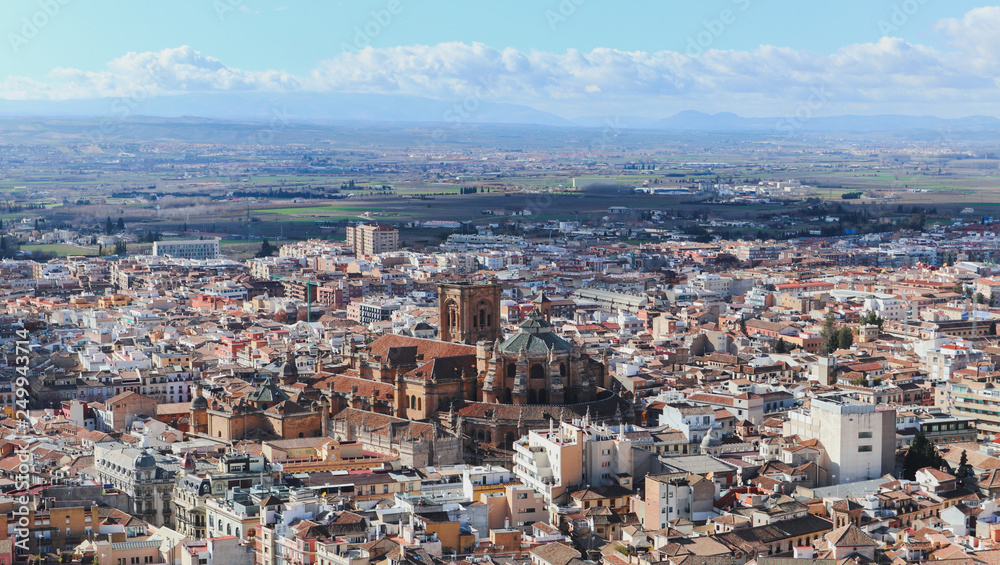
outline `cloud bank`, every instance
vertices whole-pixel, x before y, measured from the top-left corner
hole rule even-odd
[[[295,76],[280,70],[249,71],[235,68],[185,45],[156,52],[129,53],[110,62],[99,72],[67,68],[52,69],[43,80],[11,76],[0,82],[0,98],[19,100],[55,100],[133,96],[138,89],[150,96],[195,92],[337,92],[395,94],[455,101],[470,97],[522,104],[569,117],[598,112],[625,112],[656,116],[691,108],[707,111],[733,111],[747,115],[773,115],[792,110],[817,87],[831,93],[828,113],[934,113],[940,115],[999,114],[1000,40],[1000,7],[986,7],[938,22],[933,30],[942,37],[947,48],[940,50],[887,36],[876,42],[848,45],[829,55],[768,45],[748,51],[708,49],[694,56],[675,51],[645,52],[600,48],[585,52],[572,49],[562,53],[495,48],[481,43],[450,43],[363,49],[355,53],[346,52],[320,63],[306,76]]]

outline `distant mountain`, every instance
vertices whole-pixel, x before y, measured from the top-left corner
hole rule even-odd
[[[893,132],[937,132],[931,134],[944,136],[951,132],[983,132],[1000,130],[1000,118],[985,116],[948,119],[929,116],[885,115],[866,116],[849,115],[800,119],[795,117],[746,118],[730,112],[711,114],[694,111],[683,111],[664,119],[622,115],[584,116],[570,120],[528,106],[473,99],[456,102],[448,102],[413,96],[303,92],[283,93],[197,93],[169,96],[159,96],[141,100],[126,98],[59,101],[20,101],[0,100],[0,118],[93,118],[120,121],[141,116],[160,118],[188,117],[194,119],[269,123],[273,125],[357,122],[404,122],[447,125],[508,124],[624,130],[651,130],[667,132],[747,132],[782,135],[806,132],[845,132],[868,133]]]
[[[207,94],[198,93],[172,96],[161,96],[140,100],[127,98],[59,101],[18,101],[0,100],[0,117],[16,118],[27,117],[98,118],[121,119],[125,116],[178,117],[196,117],[218,120],[309,123],[361,121],[412,122],[460,124],[486,123],[501,124],[534,124],[552,126],[572,126],[573,122],[526,106],[492,102],[475,99],[452,103],[418,97],[369,94],[311,93],[229,93]]]
[[[652,129],[675,131],[769,131],[779,134],[801,131],[822,132],[878,132],[932,130],[943,132],[956,131],[979,131],[1000,129],[1000,119],[987,116],[979,116],[951,119],[927,116],[885,115],[865,116],[849,115],[826,117],[798,118],[794,116],[766,118],[744,118],[732,113],[707,114],[695,111],[684,111],[650,125]]]

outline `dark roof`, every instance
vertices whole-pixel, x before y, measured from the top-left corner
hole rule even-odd
[[[546,354],[550,348],[559,351],[569,351],[574,347],[552,331],[552,325],[541,317],[536,311],[532,311],[528,318],[518,326],[520,331],[503,342],[500,346],[500,350],[507,353],[518,353],[522,351],[531,354]]]
[[[249,402],[259,402],[266,403],[270,402],[277,403],[290,399],[290,396],[272,382],[270,378],[267,379],[246,397]]]

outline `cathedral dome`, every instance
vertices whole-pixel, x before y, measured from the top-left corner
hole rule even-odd
[[[208,403],[206,398],[200,394],[197,394],[191,401],[190,409],[195,410],[208,410]]]
[[[571,344],[553,332],[552,324],[546,320],[536,311],[532,311],[526,320],[519,325],[519,332],[506,340],[500,345],[500,351],[509,354],[517,354],[523,351],[529,354],[546,354],[551,349],[561,352],[569,351],[574,348]]]

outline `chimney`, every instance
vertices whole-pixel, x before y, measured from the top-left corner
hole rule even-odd
[[[505,518],[504,527],[505,529],[509,529],[510,527],[510,518]]]

